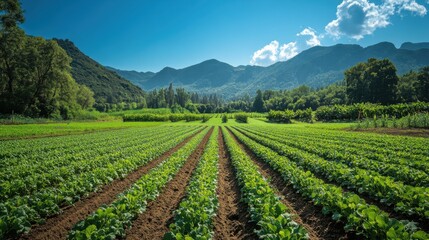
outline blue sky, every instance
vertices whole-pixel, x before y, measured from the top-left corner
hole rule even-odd
[[[284,0],[156,0],[31,0],[22,0],[26,21],[22,26],[28,34],[50,38],[54,37],[72,40],[84,53],[104,65],[127,70],[150,71],[158,71],[167,66],[178,68],[186,67],[208,59],[217,59],[235,66],[251,64],[264,66],[289,59],[298,53],[315,45],[330,46],[338,43],[357,44],[367,46],[383,41],[393,42],[398,48],[404,41],[419,42],[429,41],[429,0],[304,0],[298,1]]]

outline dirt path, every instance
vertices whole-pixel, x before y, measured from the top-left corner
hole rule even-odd
[[[174,211],[179,205],[181,200],[185,197],[187,184],[189,181],[196,166],[204,151],[206,145],[213,131],[213,127],[206,135],[202,141],[194,151],[188,158],[186,162],[175,176],[165,187],[157,198],[149,203],[145,212],[139,215],[139,216],[133,223],[132,227],[126,231],[126,239],[162,239],[165,233],[169,231],[168,227],[173,221],[174,215]]]
[[[248,215],[245,203],[240,202],[240,189],[236,180],[232,164],[228,155],[221,131],[219,131],[218,139],[219,145],[219,163],[218,184],[217,193],[219,204],[217,215],[214,220],[214,239],[222,240],[227,239],[257,239],[257,235],[252,231],[256,227],[254,223],[250,223],[250,216]]]
[[[344,232],[344,224],[335,222],[328,216],[322,215],[322,208],[317,206],[313,205],[311,201],[308,201],[301,197],[292,186],[284,181],[281,175],[264,162],[258,159],[256,155],[246,146],[239,141],[231,131],[230,133],[239,145],[248,155],[259,168],[259,172],[267,179],[270,179],[270,184],[276,192],[282,199],[282,202],[289,208],[291,213],[295,216],[294,221],[306,228],[311,239],[358,239],[354,234]]]
[[[189,140],[201,131],[201,130],[186,139],[173,148],[169,150],[156,159],[153,160],[128,175],[123,179],[118,179],[103,187],[99,192],[91,193],[89,197],[85,198],[71,206],[65,208],[61,214],[48,219],[45,224],[34,226],[30,232],[22,236],[21,239],[26,239],[37,240],[44,239],[48,240],[55,239],[66,239],[68,233],[77,222],[83,220],[102,205],[111,203],[115,200],[117,195],[130,187],[135,182],[150,170],[156,166],[186,144]]]

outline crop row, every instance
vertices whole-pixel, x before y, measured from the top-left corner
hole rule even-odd
[[[136,182],[132,185],[133,186],[118,197],[111,205],[101,207],[84,220],[77,223],[69,233],[69,239],[115,239],[119,237],[124,237],[126,228],[131,226],[132,222],[138,215],[146,210],[147,202],[155,199],[166,184],[174,177],[203,138],[208,133],[208,127],[191,140],[184,146],[174,153],[167,159],[143,176]]]
[[[13,140],[2,141],[0,148],[0,159],[8,159],[7,165],[13,164],[12,160],[16,157],[38,155],[55,151],[56,149],[59,154],[64,146],[69,146],[75,148],[84,147],[90,143],[96,143],[94,144],[105,143],[102,139],[109,140],[120,139],[124,137],[126,138],[132,135],[136,130],[136,127],[131,129],[123,129],[106,131],[96,132],[89,134],[84,134],[87,136],[80,141],[76,141],[76,139],[83,135],[69,135],[63,136],[42,138]],[[141,132],[150,128],[139,128],[137,131]]]
[[[288,208],[281,202],[267,182],[258,171],[257,167],[248,156],[238,145],[227,131],[223,128],[223,134],[226,146],[229,152],[232,163],[236,171],[236,177],[241,188],[242,200],[247,204],[252,221],[256,222],[259,228],[256,232],[260,238],[275,239],[308,239],[308,234],[304,228],[295,222],[294,222]]]
[[[337,162],[328,161],[315,155],[281,143],[277,141],[247,132],[244,134],[257,142],[272,149],[282,155],[286,156],[304,169],[309,170],[315,173],[320,174],[332,181],[348,188],[353,189],[357,192],[366,194],[379,201],[388,205],[395,205],[395,211],[408,215],[416,215],[422,218],[429,219],[429,188],[416,187],[405,185],[401,182],[395,182],[392,178],[383,176],[373,171],[356,168],[351,168],[344,164]]]
[[[394,140],[390,142],[390,146],[376,146],[372,140],[366,136],[367,134],[354,135],[356,140],[352,143],[344,140],[334,140],[337,135],[348,135],[350,134],[338,134],[338,130],[336,133],[327,135],[327,131],[320,132],[318,131],[307,132],[283,131],[280,130],[277,134],[282,134],[290,138],[327,144],[335,145],[343,151],[350,151],[354,149],[363,150],[366,150],[360,153],[366,158],[382,162],[405,165],[424,171],[429,174],[429,156],[426,156],[428,149],[424,140],[416,138],[417,139],[402,139],[399,137],[393,138]],[[402,142],[413,143],[415,147],[402,146]],[[419,144],[424,146],[420,152],[415,148]],[[385,136],[386,139],[391,139],[392,137]],[[367,138],[363,138],[364,135]]]
[[[142,137],[149,136],[153,133],[168,131],[169,127],[158,127],[156,128],[137,128],[87,134],[83,137],[81,135],[54,137],[56,138],[46,138],[27,140],[21,140],[3,141],[2,143],[9,146],[7,152],[2,152],[3,159],[0,163],[2,166],[0,173],[2,177],[6,175],[10,169],[21,168],[30,166],[32,168],[29,172],[36,171],[45,172],[38,167],[46,165],[45,161],[54,163],[65,158],[69,158],[72,160],[79,160],[89,154],[104,154],[106,150],[118,148],[117,146],[132,141],[141,141]],[[177,127],[174,129],[169,129],[179,131]],[[128,141],[123,141],[125,139]]]
[[[5,235],[13,235],[26,232],[30,229],[32,223],[42,223],[46,217],[59,213],[62,206],[69,205],[91,192],[95,191],[105,184],[125,175],[159,156],[187,137],[199,130],[195,128],[189,129],[188,133],[182,135],[178,135],[172,138],[171,135],[165,142],[165,138],[153,138],[148,141],[144,141],[139,145],[140,151],[135,152],[135,154],[126,158],[118,158],[103,167],[95,168],[89,171],[74,176],[67,181],[61,181],[56,187],[50,188],[46,188],[34,194],[22,196],[16,196],[0,203],[0,238]],[[91,165],[91,158],[85,163]]]
[[[338,134],[338,131],[333,132],[324,130],[315,129],[303,131],[297,131],[290,129],[292,131],[285,131],[280,127],[278,133],[283,133],[287,132],[288,136],[309,140],[325,142],[332,144],[337,144],[341,146],[345,146],[351,148],[365,148],[370,154],[369,156],[376,159],[380,156],[386,156],[408,160],[416,161],[417,160],[424,159],[429,160],[429,156],[427,153],[427,147],[419,148],[416,146],[421,145],[425,142],[420,139],[407,139],[407,142],[411,142],[413,146],[408,146],[405,144],[401,144],[403,141],[402,137],[397,136],[396,140],[390,142],[390,144],[378,147],[377,142],[370,140],[379,137],[373,135],[369,139],[368,137],[362,138],[368,134],[361,133],[357,133]],[[353,138],[345,137],[344,135],[348,136],[350,134],[354,137]],[[386,136],[384,138],[390,138],[392,137]]]
[[[102,168],[119,160],[129,158],[137,153],[145,150],[145,144],[149,143],[154,140],[150,136],[157,133],[161,140],[166,141],[172,137],[177,137],[184,134],[190,130],[177,128],[173,130],[167,131],[160,129],[153,129],[141,135],[141,139],[135,139],[133,140],[125,139],[116,146],[101,147],[95,151],[89,151],[90,153],[83,151],[75,154],[38,162],[29,166],[23,166],[12,168],[8,173],[9,179],[1,179],[0,187],[0,200],[4,200],[16,196],[21,196],[42,191],[46,188],[50,188],[55,187],[62,182],[67,181],[71,178],[91,171],[97,168]],[[98,148],[99,146],[88,145],[87,149]],[[38,166],[35,169],[34,165]]]
[[[280,134],[272,131],[268,134],[259,130],[251,128],[245,128],[246,132],[252,133],[262,137],[266,137],[282,144],[303,150],[310,153],[315,154],[324,159],[345,164],[350,167],[355,167],[375,171],[385,176],[389,176],[398,181],[402,181],[406,184],[409,184],[415,186],[429,186],[429,175],[423,171],[409,167],[405,165],[372,160],[366,157],[367,153],[365,148],[358,149],[356,148],[351,148],[335,144],[331,144],[323,141],[307,139],[303,140],[299,138],[289,136],[284,134]]]
[[[382,154],[392,153],[399,151],[412,156],[424,157],[429,157],[429,153],[427,150],[427,145],[425,140],[420,138],[414,138],[399,136],[391,137],[378,134],[368,134],[349,132],[346,134],[338,134],[338,130],[320,129],[313,127],[309,128],[299,127],[296,128],[292,127],[286,128],[279,126],[276,128],[279,132],[288,133],[289,135],[300,136],[305,136],[320,139],[329,139],[336,140],[343,143],[363,145],[366,147],[371,146],[371,149]]]
[[[216,211],[218,207],[218,200],[216,195],[218,167],[218,155],[219,147],[217,138],[219,132],[218,128],[215,128],[210,138],[206,148],[195,171],[194,172],[186,191],[186,198],[180,203],[179,207],[175,212],[174,223],[169,226],[170,231],[165,235],[164,239],[185,239],[189,238],[196,239],[211,239],[213,236],[213,219],[216,214]]]
[[[281,174],[285,181],[291,183],[296,190],[303,196],[312,200],[314,204],[322,206],[325,214],[331,213],[334,220],[340,220],[346,222],[345,229],[348,231],[355,231],[357,235],[361,235],[365,238],[374,239],[428,239],[429,235],[423,231],[418,231],[416,226],[412,222],[400,221],[389,217],[389,215],[374,205],[368,205],[364,200],[354,193],[348,192],[343,192],[342,188],[326,183],[322,180],[316,177],[310,172],[304,170],[294,162],[285,157],[278,154],[269,148],[262,145],[235,130],[231,131],[260,158]]]

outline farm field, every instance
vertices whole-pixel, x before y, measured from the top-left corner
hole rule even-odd
[[[427,138],[398,136],[346,131],[350,124],[271,124],[251,117],[248,124],[235,123],[234,119],[222,124],[220,117],[213,117],[206,122],[146,123],[118,122],[96,123],[76,123],[75,130],[67,131],[60,128],[37,132],[34,125],[0,126],[0,239],[262,239],[429,239],[429,143]],[[52,124],[39,124],[40,130]]]

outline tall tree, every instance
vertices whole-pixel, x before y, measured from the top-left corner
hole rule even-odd
[[[253,105],[253,111],[258,112],[264,112],[265,110],[265,104],[263,99],[261,90],[257,90],[257,94],[254,100]]]
[[[172,107],[175,103],[175,96],[174,92],[173,85],[174,84],[170,83],[167,93],[167,95],[166,99],[169,107]]]
[[[350,103],[367,102],[386,104],[395,103],[396,97],[398,78],[396,74],[396,69],[392,62],[387,59],[379,60],[371,58],[365,63],[360,63],[345,71],[345,79],[347,86],[346,86],[348,98]]]
[[[417,88],[417,97],[419,101],[422,101],[429,102],[429,66],[426,66],[419,71],[417,78],[417,84],[416,82]]]
[[[25,44],[26,37],[24,31],[20,30],[17,24],[24,23],[24,18],[23,13],[18,0],[2,0],[0,3],[0,106],[4,111],[8,113],[12,112],[19,102],[10,100],[15,99],[15,88],[17,84],[18,74],[19,69],[22,68],[22,58],[21,54]]]
[[[411,72],[405,74],[399,78],[398,85],[397,97],[399,102],[413,102],[418,100],[417,87],[417,83],[418,73],[413,71],[409,71]]]
[[[355,103],[368,101],[368,84],[364,80],[362,77],[362,73],[364,72],[366,68],[366,64],[364,63],[358,63],[358,64],[345,71],[346,90],[348,98],[350,103]]]
[[[92,108],[95,102],[94,96],[94,92],[91,91],[88,87],[84,85],[80,85],[78,90],[77,99],[77,103],[85,109],[90,108]],[[140,107],[143,108],[143,107],[144,106]]]
[[[188,94],[184,88],[177,88],[176,91],[176,96],[177,102],[180,106],[184,108],[186,105],[186,104],[190,98],[189,94]]]
[[[370,96],[369,101],[374,103],[389,104],[395,103],[396,97],[398,78],[396,72],[396,68],[392,62],[387,59],[379,60],[371,58],[368,61],[366,70],[363,74],[364,81],[369,81],[369,87],[368,91]]]

